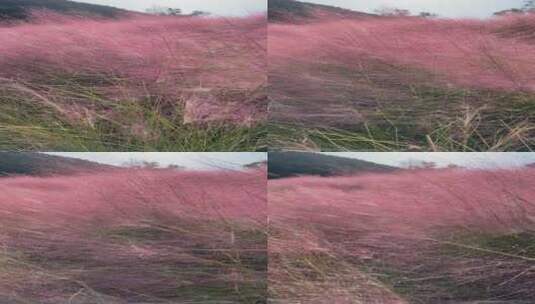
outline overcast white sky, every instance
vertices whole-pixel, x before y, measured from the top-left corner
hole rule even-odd
[[[155,6],[178,8],[182,9],[186,14],[194,10],[200,10],[209,12],[215,15],[235,16],[244,15],[267,11],[267,0],[76,0],[79,2],[98,4],[118,7],[130,10],[145,12],[144,11],[148,8]]]
[[[161,166],[166,167],[172,164],[194,169],[202,170],[206,170],[222,168],[227,169],[239,169],[244,165],[267,160],[266,153],[246,153],[199,153],[195,152],[189,153],[124,153],[117,152],[87,153],[69,153],[57,152],[48,154],[77,158],[110,165],[121,166],[131,162],[141,162],[145,161],[152,162],[158,162]]]
[[[393,7],[407,9],[416,14],[423,11],[436,13],[443,17],[456,18],[483,18],[491,16],[495,12],[512,8],[521,8],[524,2],[523,0],[304,0],[310,2],[348,8],[355,10],[367,12],[372,12],[376,9],[383,7]],[[203,0],[198,1],[203,2]]]
[[[360,159],[393,166],[402,166],[409,161],[419,161],[434,162],[440,166],[445,166],[453,164],[469,168],[510,168],[522,166],[535,163],[535,153],[444,153],[423,153],[401,152],[382,153],[366,152],[358,152],[354,153],[351,152],[347,153],[324,153],[327,154]]]
[[[267,161],[266,153],[245,152],[241,153],[199,153],[195,152],[173,153],[124,153],[118,152],[106,153],[74,153],[54,152],[49,154],[82,159],[112,165],[121,166],[133,161],[138,162],[146,161],[159,163],[164,167],[173,164],[193,169],[206,170],[221,168],[226,169],[240,169],[244,165],[256,162]],[[535,163],[535,153],[435,153],[389,152],[380,153],[372,152],[332,152],[324,154],[360,159],[393,166],[405,166],[409,161],[416,162],[420,161],[433,162],[442,167],[453,164],[469,168],[513,168]]]

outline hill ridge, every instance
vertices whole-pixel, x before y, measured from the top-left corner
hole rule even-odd
[[[379,17],[378,15],[356,11],[349,9],[333,6],[293,0],[268,0],[268,17],[270,22],[289,22],[296,23],[307,21],[312,21],[317,18],[316,14],[320,14],[338,18],[352,18],[375,17]]]
[[[328,176],[346,175],[367,172],[390,172],[402,169],[358,159],[310,152],[270,152],[268,159],[268,170],[270,179],[302,176],[303,175]]]
[[[78,2],[67,0],[2,0],[0,3],[0,20],[24,20],[30,17],[28,11],[32,9],[45,9],[60,13],[69,14],[75,13],[78,14],[86,14],[109,18],[113,18],[129,11],[110,6]]]
[[[59,174],[70,174],[82,171],[90,171],[115,168],[111,166],[80,159],[34,152],[0,152],[0,176],[19,175],[32,175],[43,176]]]

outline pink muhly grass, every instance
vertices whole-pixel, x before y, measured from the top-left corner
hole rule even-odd
[[[99,93],[111,100],[128,99],[132,98],[140,100],[156,95],[169,103],[177,105],[197,95],[203,96],[211,94],[219,98],[222,90],[239,91],[246,95],[265,85],[266,53],[266,16],[254,16],[239,18],[185,18],[154,16],[132,16],[116,20],[95,19],[61,16],[41,12],[29,23],[0,27],[0,77],[22,82],[29,82],[42,86],[49,92],[52,79],[88,77],[94,81],[89,85],[98,87]],[[205,116],[216,114],[224,107],[224,100],[218,100],[217,104]],[[239,123],[257,113],[242,113],[242,116],[228,118]],[[246,96],[237,101],[243,104],[248,102]]]
[[[445,169],[443,170],[419,170],[388,174],[369,174],[352,177],[336,177],[330,178],[308,177],[270,181],[270,216],[273,221],[291,221],[294,217],[313,223],[317,221],[328,223],[334,227],[341,227],[379,231],[392,234],[416,235],[446,228],[461,228],[478,230],[507,232],[533,229],[535,217],[535,189],[531,186],[535,173],[535,169],[485,171],[457,169]],[[361,217],[369,219],[363,222],[356,219]],[[314,208],[324,212],[311,212]],[[304,201],[308,204],[298,203]]]
[[[0,254],[0,300],[48,303],[55,303],[73,300],[97,303],[196,301],[200,298],[210,296],[211,301],[237,301],[243,297],[262,300],[265,295],[265,267],[266,242],[263,236],[266,232],[266,173],[264,169],[254,169],[243,171],[180,171],[168,169],[120,169],[92,173],[84,172],[70,176],[35,177],[19,176],[0,178],[0,243],[2,247]],[[204,295],[197,290],[214,290],[214,295]]]
[[[448,84],[479,88],[515,90],[535,90],[535,60],[533,56],[535,48],[531,41],[514,33],[514,29],[506,35],[499,33],[515,24],[535,25],[535,16],[524,16],[520,17],[496,18],[489,21],[410,18],[365,18],[357,20],[328,21],[302,25],[289,25],[273,24],[269,25],[269,55],[272,69],[290,63],[319,63],[349,66],[357,69],[370,60],[378,60],[397,65],[420,69],[435,75],[438,82]]]
[[[269,181],[269,211],[271,235],[269,239],[270,265],[270,281],[275,299],[318,302],[338,297],[342,303],[409,303],[415,302],[434,303],[448,300],[455,304],[462,300],[486,300],[498,297],[514,300],[532,299],[533,260],[528,253],[509,255],[506,251],[514,248],[487,249],[478,243],[478,238],[508,236],[532,232],[535,227],[535,168],[512,170],[481,170],[447,169],[406,171],[386,174],[367,174],[343,177],[302,177]],[[469,286],[473,293],[463,296],[462,290]],[[450,289],[444,289],[443,283],[453,284]]]
[[[126,170],[115,170],[99,173],[82,173],[71,176],[33,177],[23,176],[0,179],[2,209],[9,209],[9,214],[16,214],[23,209],[34,210],[38,216],[51,215],[62,221],[71,221],[77,218],[87,220],[93,217],[103,217],[109,220],[111,224],[116,224],[121,216],[125,220],[141,218],[145,216],[184,217],[194,218],[198,220],[234,220],[262,224],[265,220],[265,174],[259,171],[231,172],[224,171],[220,172],[195,172],[168,170],[130,169]],[[30,214],[27,220],[36,221],[35,214]],[[56,221],[50,221],[49,225],[56,225]]]

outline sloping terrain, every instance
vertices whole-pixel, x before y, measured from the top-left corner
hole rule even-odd
[[[526,14],[483,20],[431,19],[416,17],[346,18],[342,20],[316,17],[310,17],[314,22],[278,22],[269,24],[269,44],[270,142],[274,149],[405,151],[530,151],[535,144],[534,105],[535,83],[533,54],[535,50],[529,31],[535,22],[533,15]]]
[[[74,176],[34,177],[23,176],[0,178],[0,193],[0,303],[41,303],[46,304],[69,303],[79,304],[206,303],[266,303],[267,289],[266,172],[262,169],[239,172],[216,171],[200,172],[169,170],[123,169],[104,172],[92,172]]]
[[[471,171],[463,169],[407,170],[386,174],[370,174],[340,177],[302,177],[269,181],[269,212],[270,224],[269,247],[269,290],[274,303],[309,303],[380,304],[482,303],[523,304],[532,303],[534,296],[535,258],[534,243],[535,213],[534,168],[514,170]]]
[[[331,6],[304,2],[289,0],[268,0],[268,17],[270,22],[299,23],[306,23],[328,19],[337,20],[348,18],[355,18],[378,17],[377,15],[369,14]]]
[[[269,152],[268,167],[269,179],[282,178],[309,175],[328,176],[347,175],[360,173],[379,172],[390,172],[400,169],[392,167],[378,164],[361,160],[323,154],[300,152]]]
[[[61,174],[62,175],[90,171],[103,170],[115,168],[112,166],[104,165],[88,161],[77,159],[30,152],[0,152],[0,176],[11,175],[36,175],[40,176]]]
[[[87,15],[111,18],[112,17],[118,17],[119,15],[127,13],[127,11],[113,7],[65,0],[3,0],[0,4],[0,20],[26,20],[30,18],[32,10],[47,10],[63,14]]]

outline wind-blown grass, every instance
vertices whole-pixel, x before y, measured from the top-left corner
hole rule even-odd
[[[305,24],[269,24],[270,123],[278,125],[279,132],[275,131],[274,148],[288,148],[306,142],[307,149],[342,150],[379,150],[460,151],[531,151],[534,145],[533,101],[535,96],[534,53],[533,37],[528,34],[535,24],[533,15],[497,18],[484,21],[478,20],[427,19],[414,17],[396,18],[357,18],[335,21],[328,19]],[[323,140],[307,133],[329,135]]]
[[[197,172],[169,170],[125,169],[86,173],[69,176],[35,177],[19,176],[0,178],[0,302],[19,303],[252,303],[266,301],[267,251],[266,222],[266,168],[237,172],[220,171],[208,172]]]
[[[160,150],[231,151],[264,149],[264,122],[267,109],[266,100],[266,19],[263,15],[240,18],[192,18],[132,16],[116,20],[91,19],[61,16],[40,13],[32,22],[0,26],[0,36],[3,42],[0,48],[0,93],[2,112],[0,119],[0,148],[23,150]]]
[[[340,303],[469,303],[496,301],[500,303],[530,303],[533,298],[534,257],[535,193],[533,185],[535,170],[526,168],[514,170],[491,170],[487,171],[456,169],[412,170],[386,174],[366,174],[344,177],[303,177],[269,181],[269,207],[270,225],[269,248],[270,255],[269,270],[270,294],[276,303],[322,303],[329,301]]]

